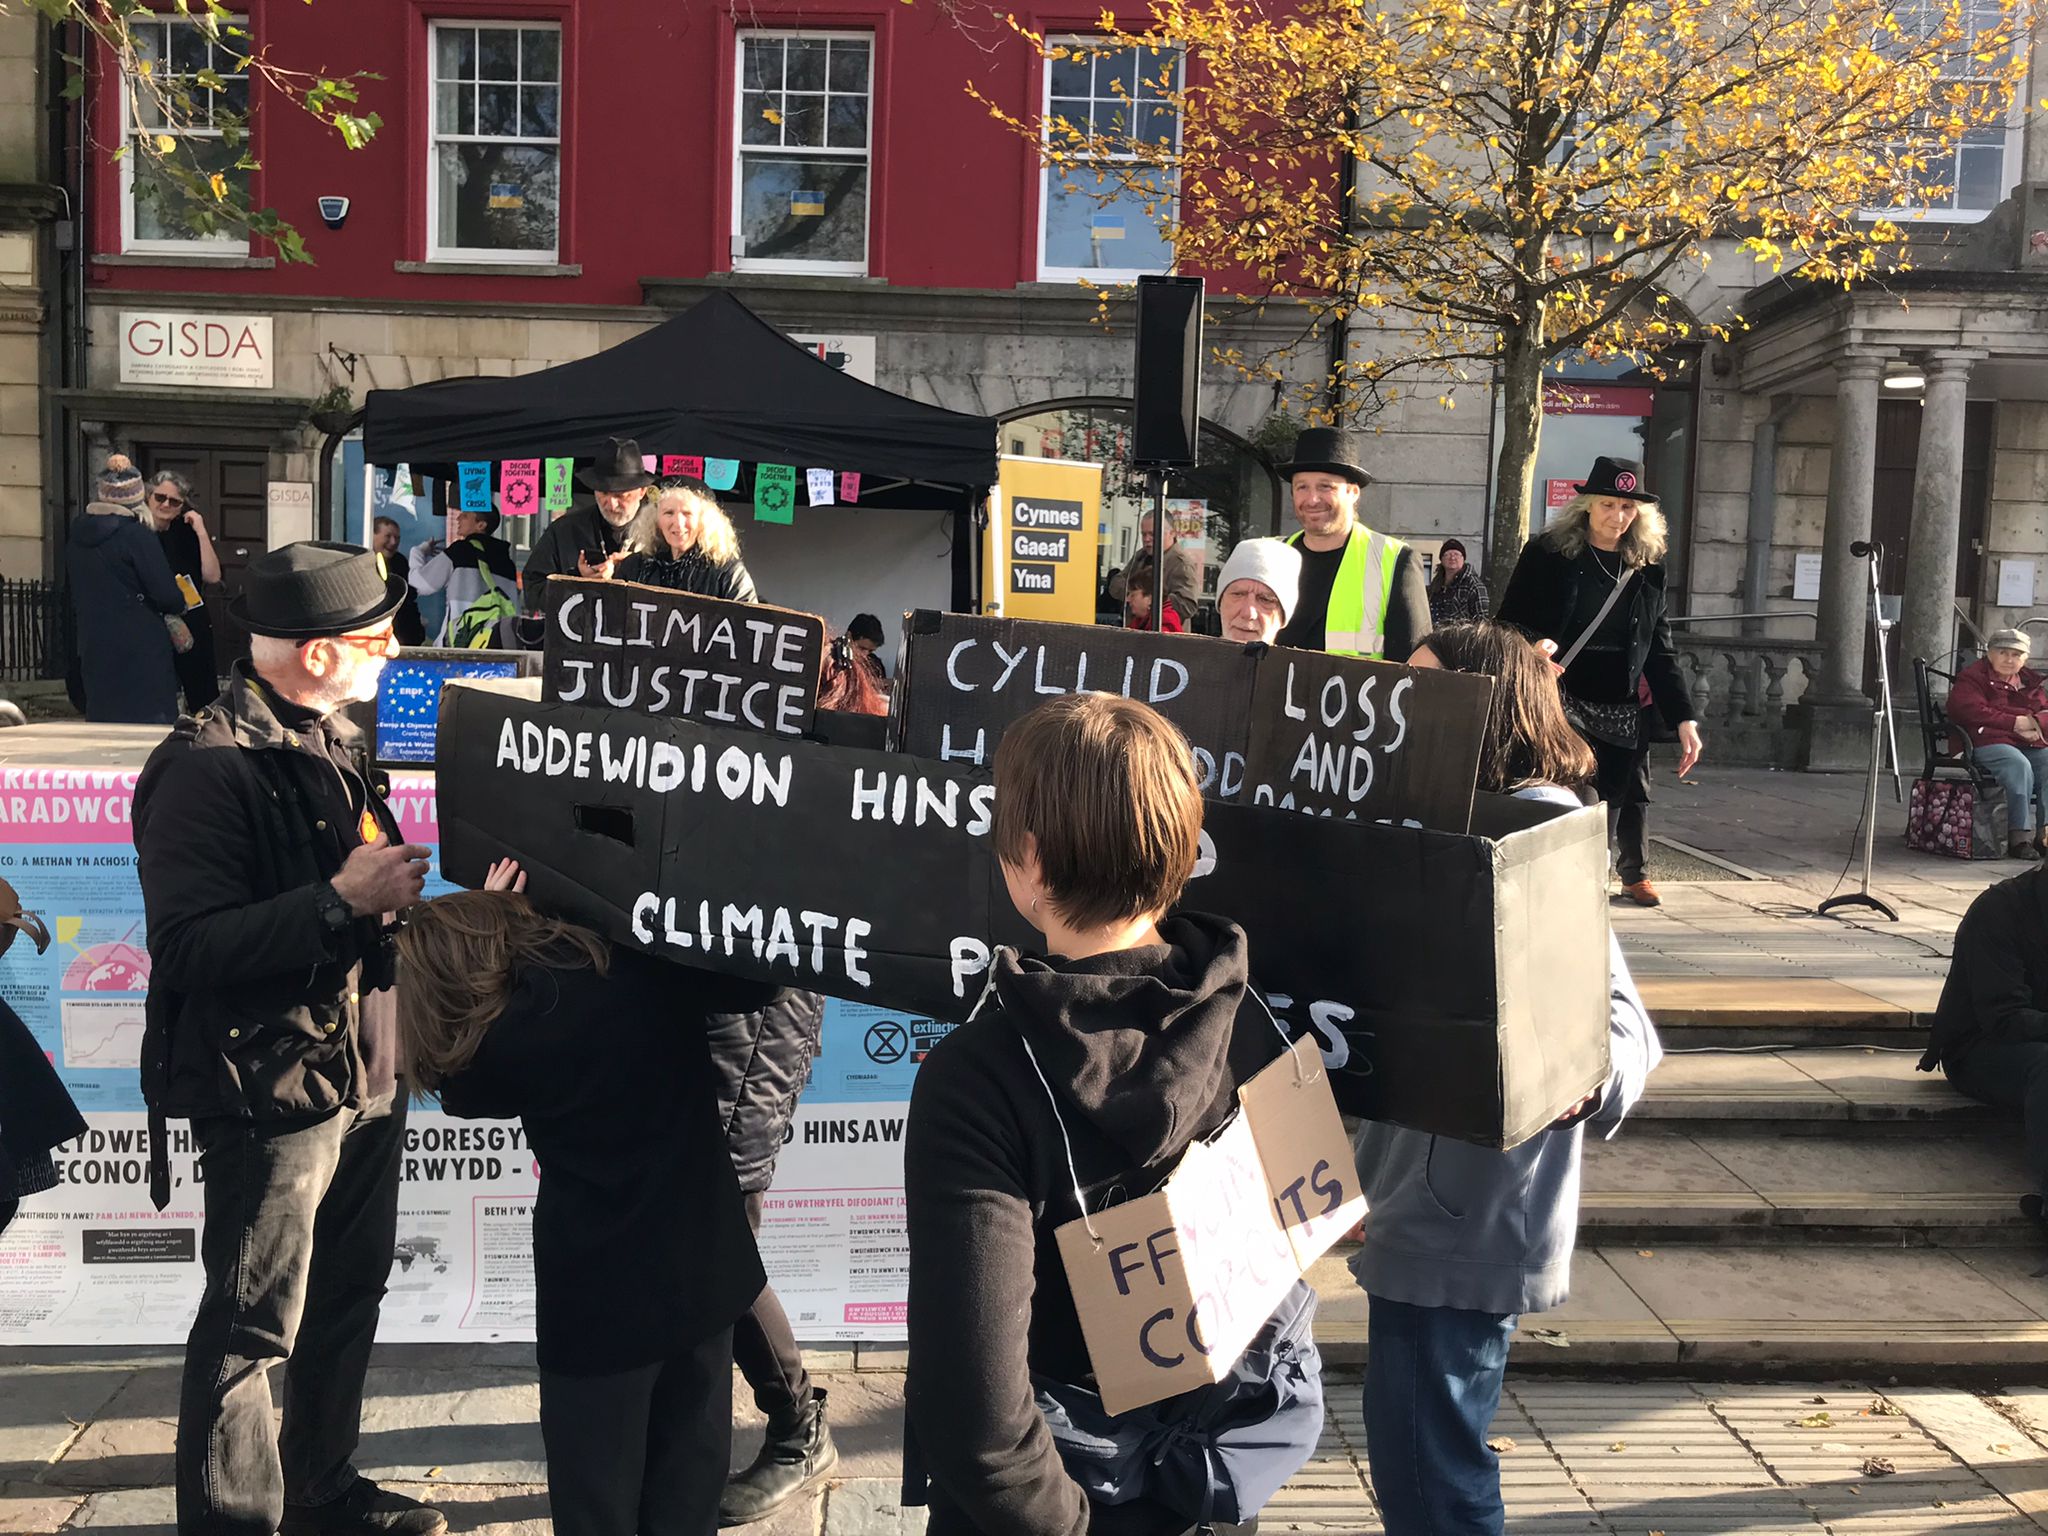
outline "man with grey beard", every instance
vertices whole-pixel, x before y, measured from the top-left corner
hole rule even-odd
[[[151,1194],[160,1210],[169,1196],[164,1120],[189,1117],[203,1175],[202,1298],[187,1348],[176,1447],[177,1525],[183,1536],[436,1536],[447,1527],[441,1513],[368,1481],[353,1469],[366,1369],[394,1246],[406,1093],[396,1076],[389,916],[420,898],[429,849],[404,843],[343,706],[375,699],[380,671],[398,649],[392,623],[407,588],[379,553],[347,544],[293,543],[252,560],[230,614],[253,638],[217,702],[183,720],[152,754],[136,786],[133,820],[152,962],[141,1073],[151,1116]],[[274,1415],[269,1370],[289,1360],[281,1426]]]

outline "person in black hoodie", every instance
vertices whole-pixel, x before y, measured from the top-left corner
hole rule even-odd
[[[716,1528],[731,1446],[732,1323],[747,1312],[766,1282],[716,1112],[716,1087],[703,1027],[705,1014],[756,1007],[777,988],[678,968],[539,913],[520,891],[525,879],[508,859],[492,866],[484,890],[443,895],[416,908],[398,938],[400,1055],[407,1078],[458,1117],[520,1117],[543,1175],[532,1215],[540,1410],[556,1536],[707,1536]]]
[[[1120,697],[1090,694],[1059,697],[1009,728],[996,754],[993,840],[1013,903],[1046,939],[1047,959],[999,952],[977,1009],[920,1066],[909,1112],[905,1156],[910,1255],[905,1503],[929,1502],[931,1536],[1173,1536],[1204,1525],[1208,1512],[1187,1510],[1163,1474],[1138,1487],[1084,1489],[1053,1426],[1095,1379],[1054,1231],[1079,1216],[1162,1185],[1191,1141],[1218,1131],[1234,1110],[1237,1086],[1278,1057],[1283,1043],[1248,979],[1245,934],[1219,917],[1169,913],[1194,869],[1203,818],[1195,767],[1185,739],[1150,708]],[[1266,1443],[1301,1447],[1274,1485],[1306,1461],[1322,1422],[1319,1365],[1306,1338],[1309,1299],[1302,1285],[1290,1299],[1302,1352],[1274,1351],[1293,1380],[1268,1382],[1251,1412]],[[1157,1471],[1189,1442],[1222,1432],[1233,1416],[1216,1387],[1137,1411],[1173,1425],[1140,1461]]]

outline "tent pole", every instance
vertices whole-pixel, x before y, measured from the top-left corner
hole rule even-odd
[[[1166,476],[1163,468],[1154,468],[1149,474],[1154,502],[1153,515],[1154,544],[1153,581],[1153,629],[1162,630],[1163,622],[1161,608],[1165,600],[1165,553],[1167,548],[1165,511],[1166,489]]]

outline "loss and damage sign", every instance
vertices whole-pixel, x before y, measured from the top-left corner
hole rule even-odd
[[[558,577],[549,580],[544,596],[547,623],[542,696],[556,702],[594,705],[797,736],[812,729],[824,644],[824,622],[819,616],[760,605],[731,602],[663,588],[612,580]]]
[[[1312,1040],[1302,1039],[1239,1089],[1239,1112],[1214,1136],[1191,1144],[1162,1189],[1062,1225],[1056,1235],[1104,1407],[1114,1415],[1220,1380],[1310,1266],[1364,1216],[1365,1205],[1323,1062]]]
[[[1190,742],[1203,795],[1213,799],[1351,818],[1409,820],[1441,830],[1465,830],[1493,688],[1489,678],[1276,647],[1249,646],[1208,638],[919,611],[908,616],[902,672],[901,749],[908,754],[976,764],[989,764],[1004,728],[1053,696],[1081,692],[1119,693],[1150,705],[1178,727]]]

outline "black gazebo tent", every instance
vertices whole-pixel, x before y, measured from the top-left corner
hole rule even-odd
[[[448,379],[401,390],[372,390],[365,403],[365,454],[373,464],[409,464],[415,472],[447,477],[457,461],[539,457],[591,458],[608,437],[635,437],[646,451],[828,468],[947,486],[978,495],[996,480],[995,421],[917,402],[860,381],[825,363],[765,323],[730,293],[714,292],[690,310],[606,351],[528,375]]]
[[[955,592],[962,597],[971,586],[972,513],[998,474],[996,422],[918,402],[850,377],[775,330],[729,293],[713,292],[688,311],[606,351],[523,376],[458,378],[367,394],[364,427],[365,456],[376,465],[406,465],[444,485],[461,461],[562,457],[590,460],[609,437],[636,438],[644,452],[738,459],[749,473],[759,462],[860,472],[868,484],[863,501],[887,492],[892,504],[956,512]],[[744,478],[733,495],[750,493]]]

